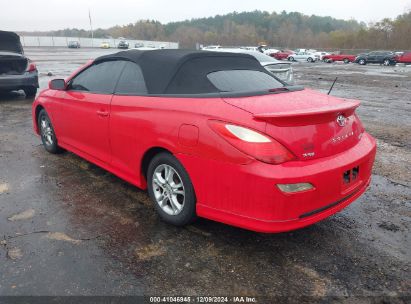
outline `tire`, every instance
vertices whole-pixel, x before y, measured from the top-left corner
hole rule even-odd
[[[34,98],[36,96],[37,92],[37,88],[35,87],[26,87],[22,90],[25,92],[26,98]]]
[[[357,62],[361,65],[366,65],[366,60],[365,59],[361,59]]]
[[[37,122],[38,126],[38,128],[42,141],[44,147],[46,151],[53,154],[57,154],[62,152],[63,150],[58,146],[58,142],[50,119],[47,113],[43,108],[39,113]]]
[[[307,62],[311,62],[310,63],[314,62],[313,58],[309,57],[308,59],[307,57]]]
[[[295,61],[294,58],[295,57],[288,57],[288,60],[291,61]]]
[[[344,58],[343,61],[346,65],[347,64],[350,62],[348,58]]]
[[[177,226],[183,226],[193,222],[196,218],[196,199],[194,189],[188,174],[180,162],[172,155],[164,152],[163,152],[156,155],[151,161],[148,167],[147,174],[148,193],[155,206],[157,212],[162,220],[170,224]],[[167,172],[170,172],[169,178],[166,177]],[[182,185],[177,188],[176,185]]]
[[[388,66],[392,64],[391,63],[390,59],[384,59],[383,64],[384,66]]]

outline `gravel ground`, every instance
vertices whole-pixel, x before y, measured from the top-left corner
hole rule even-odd
[[[411,67],[385,67],[377,65],[358,66],[353,64],[295,63],[294,68],[298,84],[327,92],[334,78],[339,77],[331,95],[362,100],[362,104],[358,112],[367,130],[377,138],[378,149],[371,187],[362,197],[341,212],[311,227],[288,233],[267,235],[256,233],[201,219],[194,224],[184,228],[176,228],[163,223],[158,219],[146,193],[70,153],[55,155],[45,153],[31,126],[31,100],[26,100],[22,94],[12,93],[0,97],[0,295],[225,295],[229,296],[246,295],[260,297],[259,303],[272,303],[266,296],[284,297],[290,299],[303,296],[310,300],[326,298],[337,302],[386,303],[405,303],[411,300],[410,256],[411,192]],[[43,89],[51,78],[46,75],[50,70],[57,77],[65,77],[87,60],[114,50],[100,50],[36,49],[26,49],[26,54],[36,62],[41,73],[40,82]]]

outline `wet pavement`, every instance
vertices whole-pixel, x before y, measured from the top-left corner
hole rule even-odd
[[[362,197],[338,214],[310,227],[289,233],[267,235],[247,231],[203,219],[185,228],[176,228],[160,221],[146,193],[70,153],[52,155],[45,152],[38,137],[33,134],[31,122],[31,100],[25,99],[21,92],[0,96],[0,295],[245,295],[369,297],[387,297],[389,302],[399,296],[411,296],[410,258],[411,254],[410,230],[411,219],[411,67],[391,67],[314,63],[294,64],[298,83],[326,92],[335,77],[339,76],[333,95],[363,100],[358,112],[367,130],[378,139],[378,151],[371,187]],[[26,49],[26,54],[36,62],[41,73],[40,82],[43,89],[51,78],[65,77],[88,59],[115,50]],[[46,76],[50,70],[54,77]]]

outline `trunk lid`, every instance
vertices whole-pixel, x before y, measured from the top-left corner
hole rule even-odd
[[[231,98],[224,98],[225,102],[251,113],[255,120],[267,122],[264,132],[280,142],[296,155],[299,160],[306,160],[320,158],[340,153],[352,147],[358,143],[364,130],[362,125],[355,113],[355,109],[360,105],[358,101],[343,99],[330,96],[308,89],[299,91],[251,97]]]
[[[4,31],[0,31],[0,51],[3,51],[16,53],[23,54],[23,49],[20,41],[20,37],[16,34],[12,32]]]
[[[23,74],[27,68],[28,62],[27,58],[21,54],[17,53],[8,52],[0,51],[0,75],[16,75]]]

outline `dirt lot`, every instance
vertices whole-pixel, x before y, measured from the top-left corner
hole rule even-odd
[[[411,195],[411,67],[360,66],[352,64],[298,63],[294,65],[297,83],[326,92],[335,77],[339,77],[332,94],[338,96],[358,99],[363,102],[358,112],[368,131],[378,139],[378,149],[372,184],[366,194],[340,213],[313,226],[295,232],[271,235],[254,233],[203,219],[185,228],[175,228],[160,222],[146,194],[116,177],[70,153],[56,155],[46,154],[32,130],[30,113],[32,100],[25,100],[23,95],[15,93],[0,97],[0,295],[227,295],[336,297],[340,300],[352,295],[348,302],[370,302],[383,300],[401,303],[411,299],[410,255]],[[36,62],[41,73],[41,88],[45,87],[50,79],[46,74],[50,71],[57,77],[64,77],[88,59],[114,50],[27,49],[25,53]],[[259,303],[272,303],[261,297]]]

